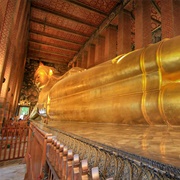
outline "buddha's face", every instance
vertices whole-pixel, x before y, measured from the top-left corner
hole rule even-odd
[[[46,72],[42,70],[39,70],[35,77],[35,83],[37,87],[41,89],[42,88],[48,83],[49,79],[49,78]]]

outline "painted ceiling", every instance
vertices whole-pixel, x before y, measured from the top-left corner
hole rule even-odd
[[[132,34],[134,34],[134,14],[135,4],[133,0],[31,0],[31,5],[29,29],[28,54],[28,59],[30,59],[58,64],[60,64],[64,67],[69,65],[76,60],[78,56],[94,38],[98,35],[110,24],[117,25],[117,16],[118,12],[122,10],[126,11],[130,13],[132,18]],[[159,0],[152,0],[151,14],[152,24],[152,31],[160,26],[161,22],[160,9],[160,5]]]

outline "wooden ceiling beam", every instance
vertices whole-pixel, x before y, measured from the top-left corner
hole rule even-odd
[[[153,0],[151,1],[153,6],[157,9],[157,11],[161,16],[161,11],[155,0]]]
[[[152,20],[157,23],[160,24],[162,23],[158,20],[152,17],[151,16],[151,20]]]
[[[75,44],[80,45],[82,46],[83,44],[73,41],[68,41],[70,40],[63,39],[59,37],[45,33],[44,32],[31,29],[30,28],[29,32],[32,33],[40,35],[46,36],[50,38],[56,39],[66,42]]]
[[[40,21],[42,20],[36,19],[31,17],[30,20],[31,21],[36,23],[41,24],[44,26],[48,26],[54,29],[55,29],[66,32],[67,34],[67,32],[71,34],[76,35],[87,38],[89,38],[89,36],[82,33],[77,32],[72,30],[72,29],[61,27],[63,26],[55,25],[54,24],[44,21]]]
[[[34,35],[38,35],[39,36],[47,39],[48,40],[58,41],[59,43],[63,42],[61,43],[66,43],[70,45],[74,46],[74,45],[79,47],[83,44],[72,43],[74,42],[68,42],[65,40],[58,39],[53,37],[44,36],[44,35],[33,32],[30,32],[30,34]],[[75,49],[71,49],[71,50],[75,50],[76,51]],[[30,38],[29,38],[30,40],[32,39]],[[60,47],[59,45],[58,47]],[[55,44],[55,46],[56,46],[56,45]]]
[[[66,0],[65,0],[66,2],[74,4],[78,6],[87,10],[95,12],[104,16],[107,17],[107,14],[102,11],[96,9],[82,3],[76,0],[70,0],[72,1]]]
[[[44,58],[40,57],[38,58],[37,56],[29,55],[28,55],[27,59],[32,59],[38,61],[42,61],[50,63],[60,64],[68,66],[67,65],[67,63],[62,60],[56,60],[48,58]]]
[[[55,48],[68,51],[77,53],[79,51],[75,50],[68,48],[58,46],[48,43],[43,42],[36,40],[29,39],[29,42],[31,42],[44,45]]]
[[[36,51],[39,53],[44,53],[48,55],[49,56],[53,55],[65,58],[72,59],[73,56],[65,54],[66,53],[59,53],[49,52],[48,50],[48,52],[44,50],[32,48],[33,47],[29,47],[29,50]]]
[[[75,18],[72,17],[59,12],[60,11],[56,11],[48,9],[44,7],[40,6],[37,5],[32,2],[31,3],[31,7],[45,11],[47,13],[53,14],[59,16],[60,16],[68,20],[71,20],[79,23],[84,24],[91,27],[96,28],[98,28],[96,26],[91,24],[92,23],[88,23],[85,21],[83,21],[79,19]]]
[[[160,24],[159,26],[158,26],[151,31],[154,32],[162,27],[161,26]]]

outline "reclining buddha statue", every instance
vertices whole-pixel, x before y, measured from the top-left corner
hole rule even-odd
[[[171,39],[166,39],[158,43],[149,45],[147,47],[133,51],[110,60],[89,69],[82,69],[77,67],[73,68],[62,76],[57,77],[54,70],[50,67],[40,65],[35,74],[35,81],[38,87],[41,89],[37,105],[38,114],[49,118],[55,121],[66,121],[89,122],[109,123],[130,124],[164,125],[180,125],[180,41],[180,35]],[[32,119],[36,117],[36,109],[34,109],[30,116]]]

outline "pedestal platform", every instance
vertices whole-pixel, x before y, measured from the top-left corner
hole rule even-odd
[[[32,121],[36,126],[42,130],[52,134],[69,147],[74,149],[75,153],[79,152],[81,157],[90,159],[90,164],[100,166],[100,170],[102,174],[105,173],[105,169],[111,169],[112,172],[113,167],[117,167],[114,173],[116,173],[116,178],[120,169],[120,164],[124,164],[124,168],[126,166],[130,168],[131,172],[133,171],[134,175],[132,176],[139,176],[139,172],[144,168],[142,172],[146,171],[145,174],[148,178],[148,173],[154,176],[153,179],[156,179],[155,176],[158,176],[162,178],[176,179],[180,179],[180,127],[156,126],[136,126],[113,124],[90,123],[86,123],[65,121],[51,121],[47,124],[45,124],[40,121]],[[106,176],[113,176],[113,173],[109,173],[106,171]],[[126,170],[122,170],[121,174],[126,172]],[[96,159],[92,163],[92,158]],[[152,174],[155,172],[155,175]]]

